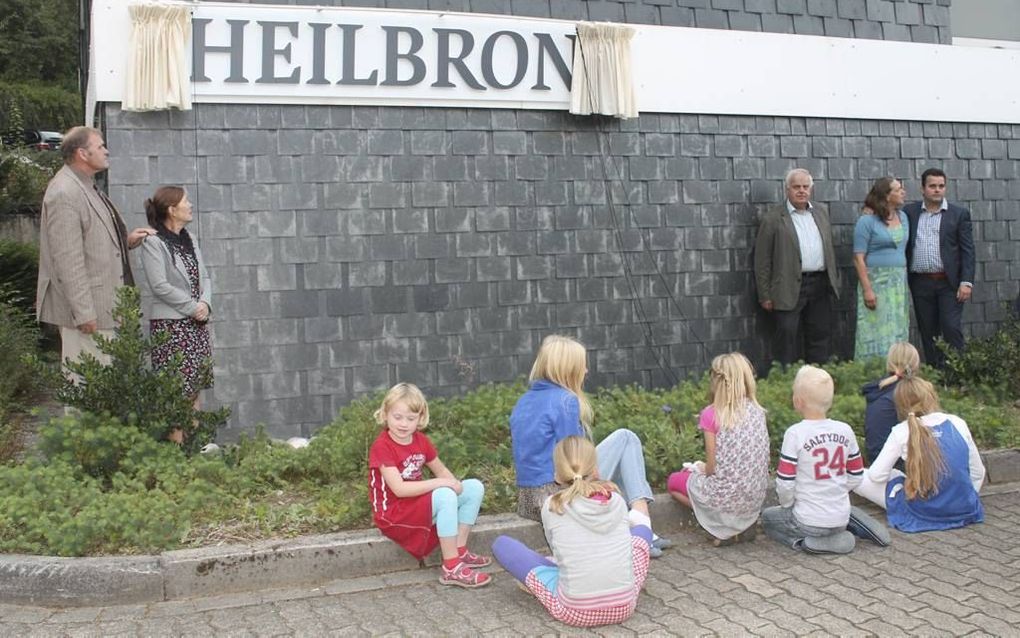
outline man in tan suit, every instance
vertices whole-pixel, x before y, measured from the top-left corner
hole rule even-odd
[[[153,229],[139,228],[127,233],[124,222],[113,204],[96,186],[94,176],[109,167],[109,154],[100,131],[87,127],[74,127],[65,134],[61,149],[65,164],[50,181],[44,196],[41,217],[40,258],[36,305],[38,320],[60,327],[63,359],[77,360],[81,352],[88,352],[100,359],[108,361],[96,348],[93,336],[97,331],[110,336],[115,325],[112,316],[116,287],[133,284],[127,251],[139,245],[146,235],[155,233]]]
[[[832,356],[831,337],[834,322],[833,299],[839,291],[839,274],[836,268],[830,221],[827,210],[823,206],[810,202],[814,181],[808,170],[797,168],[788,171],[785,180],[786,202],[770,208],[764,215],[756,240],[754,263],[758,300],[762,308],[773,315],[776,326],[772,356],[786,366],[801,358],[810,363],[825,363]]]

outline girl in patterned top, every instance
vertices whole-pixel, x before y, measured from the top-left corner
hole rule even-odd
[[[693,510],[700,525],[711,535],[716,546],[749,539],[755,536],[755,527],[766,493],[768,481],[769,440],[764,409],[756,402],[756,383],[750,362],[741,353],[731,353],[715,357],[710,368],[710,398],[712,403],[701,412],[699,426],[704,435],[706,460],[685,464],[685,469],[669,476],[667,487],[674,499]]]

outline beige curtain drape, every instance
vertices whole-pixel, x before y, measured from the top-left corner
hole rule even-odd
[[[637,117],[638,113],[632,77],[630,43],[634,33],[634,28],[604,23],[591,23],[583,22],[577,24],[577,35],[574,48],[570,112],[574,114],[587,115],[594,113],[613,116],[623,119]]]
[[[191,95],[187,62],[187,50],[191,37],[191,9],[188,5],[156,3],[130,5],[129,9],[132,25],[129,43],[125,92],[122,108],[129,111],[145,111],[170,109],[191,110]]]

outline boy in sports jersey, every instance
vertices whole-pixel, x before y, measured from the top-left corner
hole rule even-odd
[[[830,375],[822,369],[812,366],[804,366],[798,371],[793,384],[793,406],[804,419],[788,428],[784,436],[777,474],[776,488],[780,506],[765,509],[762,514],[763,527],[768,536],[785,545],[811,553],[849,554],[855,547],[855,534],[868,538],[883,546],[888,544],[889,536],[884,526],[850,504],[849,492],[861,483],[863,476],[863,462],[855,435],[848,424],[826,418],[833,401],[834,384]]]

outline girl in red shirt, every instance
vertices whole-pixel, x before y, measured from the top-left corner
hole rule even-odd
[[[369,485],[374,522],[383,534],[393,540],[420,561],[440,545],[443,561],[440,583],[471,588],[485,586],[492,577],[474,569],[491,564],[491,558],[467,551],[467,540],[478,515],[485,489],[478,479],[457,480],[442,462],[428,437],[421,432],[427,425],[429,417],[427,402],[421,391],[413,384],[400,383],[389,390],[374,417],[384,428],[369,450]],[[427,467],[434,478],[424,479],[422,467]]]

